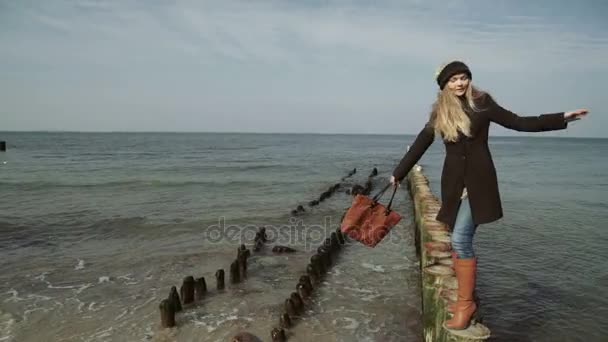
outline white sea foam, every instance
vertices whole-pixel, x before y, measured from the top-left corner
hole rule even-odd
[[[82,284],[76,291],[76,294],[80,294],[83,291],[93,286],[93,284],[92,283]]]
[[[193,323],[199,326],[203,326],[207,328],[207,332],[211,333],[219,328],[224,324],[228,322],[240,320],[245,320],[249,322],[253,322],[253,318],[249,317],[240,317],[233,312],[232,313],[226,314],[220,314],[219,317],[211,316],[206,316],[204,320],[194,320]]]
[[[13,341],[14,337],[12,335],[13,329],[14,324],[15,326],[16,321],[11,314],[5,313],[0,310],[0,341]]]
[[[352,318],[346,317],[341,317],[334,320],[333,320],[332,324],[342,329],[353,330],[357,329],[359,327],[360,323],[356,320]]]
[[[46,279],[46,275],[50,274],[48,273],[50,272],[44,272],[39,275],[35,277],[34,278],[34,279],[44,282]]]
[[[36,307],[38,308],[29,309],[24,311],[23,315],[23,319],[26,323],[28,319],[28,316],[32,313],[37,311],[41,311],[45,313],[50,311],[53,308]]]
[[[80,285],[72,285],[60,286],[56,286],[52,284],[49,282],[47,282],[48,286],[46,286],[50,289],[73,289],[78,287]]]
[[[80,300],[79,298],[75,297],[69,297],[71,298],[67,298],[66,301],[74,301],[78,303],[78,308],[77,308],[79,313],[81,313],[83,312],[82,309],[84,307],[85,303]]]
[[[135,306],[132,307],[132,311],[134,312],[144,307],[151,302],[152,302],[158,298],[154,295],[149,298],[143,303],[141,305]]]
[[[129,313],[129,309],[124,309],[124,311],[114,319],[116,320],[120,320],[121,318],[125,316]]]
[[[85,268],[85,264],[84,260],[80,259],[78,259],[78,263],[75,267],[75,270],[80,270]]]
[[[124,282],[124,285],[134,285],[139,283],[139,281],[136,281],[132,276],[132,274],[125,274],[127,275],[118,276],[116,279],[125,281]]]
[[[375,291],[361,288],[356,288],[344,286],[343,289],[353,291],[353,292],[364,293],[372,294],[376,293]]]
[[[104,338],[110,337],[113,329],[113,327],[109,327],[109,328],[97,332],[92,335],[86,340],[87,342],[91,341],[98,341]]]
[[[399,271],[406,270],[410,268],[410,266],[406,265],[395,265],[390,268],[395,271]]]
[[[382,296],[382,294],[374,294],[370,295],[361,297],[361,300],[366,302],[370,302],[376,299],[377,298]]]
[[[110,277],[108,276],[101,276],[103,277],[99,277],[98,283],[100,284],[106,282],[110,282]]]
[[[19,294],[17,290],[13,289],[12,289],[4,293],[6,294],[10,294],[13,296],[9,298],[4,300],[4,302],[16,302],[25,300],[25,298],[23,298],[19,297]]]
[[[374,271],[375,272],[383,273],[385,272],[384,268],[380,265],[375,265],[367,263],[362,263],[361,266],[367,269],[370,269]]]

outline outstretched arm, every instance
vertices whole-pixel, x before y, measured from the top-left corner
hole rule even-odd
[[[433,142],[435,137],[434,130],[430,123],[427,123],[424,128],[420,131],[410,149],[408,150],[400,161],[398,165],[394,170],[392,174],[396,181],[400,182],[408,174],[411,169],[418,161]]]
[[[520,116],[500,106],[488,95],[486,95],[486,105],[488,108],[488,115],[490,120],[504,127],[514,130],[524,132],[538,132],[566,129],[568,121],[565,116],[564,112],[553,113],[536,116]]]

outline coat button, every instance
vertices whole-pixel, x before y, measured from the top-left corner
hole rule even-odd
[[[466,159],[466,156],[464,155],[463,154],[461,158],[464,160]]]

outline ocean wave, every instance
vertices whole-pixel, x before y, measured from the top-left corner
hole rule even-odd
[[[150,187],[154,188],[163,187],[178,187],[201,186],[206,186],[213,187],[229,185],[242,186],[260,185],[260,181],[236,181],[232,180],[220,181],[202,181],[191,180],[183,181],[161,180],[149,180],[136,179],[132,180],[122,180],[102,182],[80,183],[57,182],[41,181],[13,182],[0,182],[0,187],[6,189],[13,188],[17,190],[40,190],[54,188],[84,189],[99,188],[130,187]],[[279,181],[273,180],[272,184],[282,183]],[[293,184],[293,182],[283,182],[287,184]]]
[[[0,308],[0,341],[10,341],[13,337],[13,328],[17,320],[8,312],[3,312]]]

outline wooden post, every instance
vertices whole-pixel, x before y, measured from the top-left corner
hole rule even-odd
[[[339,244],[342,245],[344,245],[346,243],[344,235],[342,232],[340,227],[338,227],[335,232],[337,236]]]
[[[311,263],[307,265],[307,273],[312,283],[318,283],[320,280],[320,274],[318,268]]]
[[[207,290],[206,282],[204,277],[203,277],[196,279],[196,281],[194,287],[195,292],[194,290],[195,301],[199,301],[201,300],[205,297]]]
[[[321,256],[317,254],[316,254],[311,257],[311,263],[316,270],[317,270],[320,275],[325,274],[326,271],[324,266],[323,263]]]
[[[285,332],[283,329],[275,328],[271,331],[271,334],[272,342],[284,342],[286,341],[286,337]]]
[[[259,252],[262,249],[263,245],[263,241],[260,239],[256,239],[258,240],[255,240],[254,250],[255,252]]]
[[[292,292],[290,298],[291,300],[294,304],[294,306],[297,312],[301,312],[303,310],[304,306],[303,300],[302,299],[297,292]]]
[[[0,141],[0,151],[6,151],[6,142],[4,141]]]
[[[263,246],[263,245],[267,240],[267,236],[265,231],[265,227],[260,227],[254,239],[254,251],[256,252],[260,251]]]
[[[179,295],[177,291],[177,290],[176,286],[172,286],[170,292],[168,299],[174,309],[174,312],[178,312],[182,311],[182,308]]]
[[[247,258],[249,258],[251,255],[251,253],[249,249],[248,250],[244,244],[241,244],[241,245],[237,251],[237,258],[238,256],[238,255],[242,254]]]
[[[240,282],[239,268],[238,261],[236,260],[232,262],[230,266],[230,283],[232,284],[236,284]]]
[[[278,245],[275,245],[272,250],[273,253],[292,253],[296,252],[296,250],[290,247]]]
[[[280,324],[282,328],[290,328],[292,325],[291,319],[288,313],[283,313],[280,318]]]
[[[169,299],[165,299],[163,300],[162,300],[159,306],[161,317],[161,327],[163,328],[167,328],[174,327],[175,325],[175,309],[171,302],[170,303]]]
[[[241,281],[247,278],[247,254],[248,250],[242,251],[244,250],[239,250],[238,256],[237,257],[238,269],[239,277]]]
[[[324,268],[326,271],[330,269],[332,261],[331,258],[331,254],[325,245],[321,245],[317,250],[317,255],[319,256]]]
[[[267,237],[265,227],[260,227],[258,231],[254,240],[262,239],[262,242],[267,242]]]
[[[299,280],[299,283],[301,283],[306,286],[309,291],[310,291],[313,289],[311,280],[309,276],[307,275],[302,275]]]
[[[292,298],[289,298],[285,300],[285,310],[290,317],[296,316],[297,314],[297,310],[295,306],[295,303],[290,299]]]
[[[340,244],[338,236],[336,232],[332,232],[330,236],[330,238],[331,246],[332,250],[336,251],[340,249]]]
[[[306,299],[311,296],[311,291],[307,288],[305,284],[301,283],[298,283],[296,288],[298,293],[302,299]]]
[[[188,276],[184,278],[183,283],[181,288],[182,290],[182,298],[183,304],[189,304],[193,302],[194,300],[194,284],[195,282],[193,276]]]
[[[215,274],[217,286],[217,290],[223,290],[225,287],[225,273],[223,269],[218,269]]]

